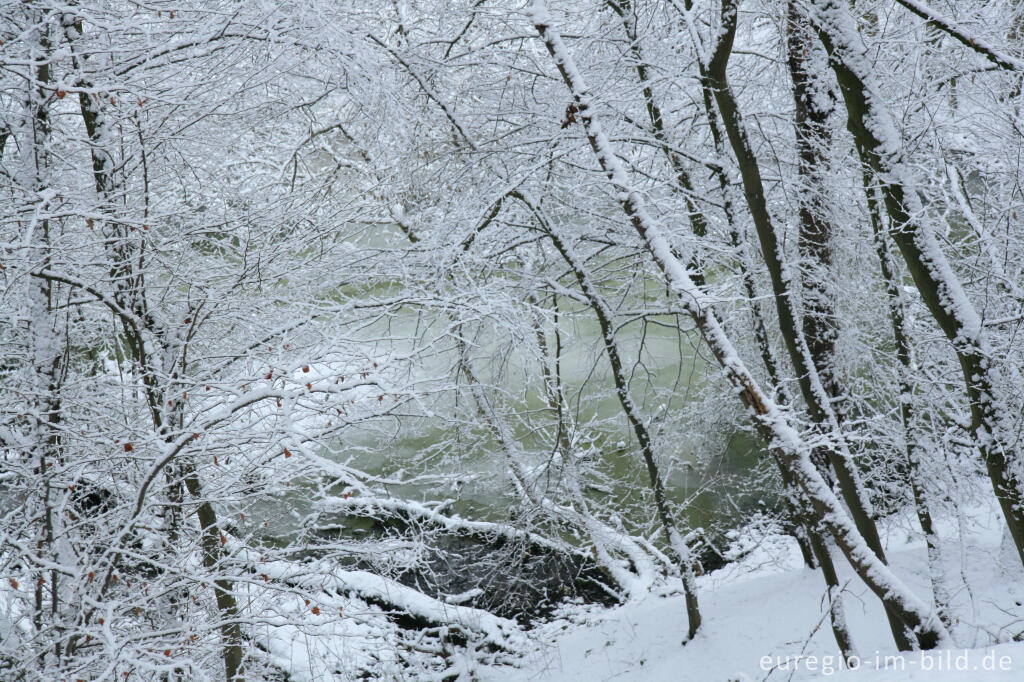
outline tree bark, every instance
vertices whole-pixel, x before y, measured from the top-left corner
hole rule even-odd
[[[688,639],[692,639],[700,627],[701,619],[691,552],[677,526],[666,497],[663,481],[657,463],[652,437],[637,410],[629,392],[628,380],[616,340],[611,309],[593,284],[585,268],[572,249],[561,237],[544,215],[540,208],[520,194],[515,194],[529,207],[556,249],[569,266],[598,321],[608,360],[611,367],[618,400],[640,447],[640,451],[647,470],[657,512],[669,546],[679,562],[680,573],[683,583],[688,620]]]
[[[792,364],[797,373],[801,392],[813,422],[832,439],[832,443],[816,450],[815,461],[828,460],[834,470],[840,490],[861,535],[883,563],[886,559],[869,500],[861,485],[844,437],[838,416],[832,408],[832,399],[818,370],[819,364],[831,364],[831,359],[819,358],[817,363],[799,324],[792,283],[782,259],[782,250],[769,213],[757,158],[750,144],[740,110],[727,77],[727,69],[737,26],[738,0],[724,0],[721,11],[722,30],[717,43],[707,56],[706,81],[716,104],[741,174],[746,202],[754,223],[772,285],[779,325]],[[886,609],[895,642],[901,650],[913,649],[912,639],[896,614]],[[823,242],[820,234],[828,232],[822,226],[818,217],[809,210],[800,214],[813,222],[808,230],[811,245]],[[827,334],[817,339],[819,353],[827,352],[831,347]],[[811,331],[820,332],[819,322],[811,322]],[[813,150],[807,150],[808,157],[813,158]],[[821,327],[827,327],[827,321],[820,321]],[[819,257],[822,249],[816,247]]]
[[[669,142],[662,113],[653,92],[636,25],[635,10],[629,1],[608,0],[609,6],[620,16],[629,44],[653,134],[673,171],[678,189],[686,204],[692,233],[698,240],[707,237],[709,223],[693,201],[694,190],[691,178],[684,161]],[[755,337],[771,385],[782,395],[786,391],[778,380],[777,366],[757,300],[752,273],[746,262],[741,267],[743,282],[750,305]],[[784,494],[787,510],[793,521],[794,535],[806,565],[810,568],[817,568],[817,562],[808,536],[814,530],[801,528],[792,483],[783,472]],[[711,172],[720,185],[731,242],[741,260],[745,260],[745,248],[735,221],[727,179],[721,165],[711,165]],[[721,141],[718,123],[707,88],[703,88],[705,108],[717,152],[721,155]],[[688,264],[694,283],[701,288],[705,287],[704,272],[696,250]],[[827,554],[825,560],[831,562]]]
[[[531,18],[576,105],[589,142],[602,169],[616,191],[615,195],[628,221],[642,240],[671,288],[696,324],[709,348],[740,395],[763,438],[778,445],[783,462],[810,500],[816,520],[830,532],[862,580],[915,635],[921,648],[933,648],[948,639],[945,629],[928,607],[909,591],[870,549],[811,461],[807,446],[787,418],[755,381],[724,332],[709,299],[693,282],[663,236],[661,227],[647,212],[641,194],[630,186],[628,175],[593,113],[589,92],[572,58],[551,22],[542,0],[535,0],[531,9]]]
[[[181,399],[166,400],[167,394],[158,377],[168,377],[172,383],[177,375],[177,363],[183,352],[148,311],[144,279],[142,274],[143,244],[141,235],[135,243],[129,229],[114,218],[114,207],[120,190],[114,174],[116,165],[107,140],[107,127],[99,97],[90,96],[84,89],[79,93],[79,110],[89,139],[95,189],[100,203],[99,209],[110,216],[101,227],[106,249],[110,257],[109,271],[115,289],[114,301],[144,325],[144,329],[123,325],[132,359],[142,378],[154,428],[166,443],[173,441],[172,428],[184,405]],[[213,578],[215,599],[220,619],[219,627],[222,639],[222,657],[228,682],[240,681],[242,670],[241,628],[231,581],[225,578]],[[196,514],[201,531],[201,550],[203,566],[215,572],[223,559],[222,547],[224,538],[211,502],[205,499],[195,466],[183,458],[177,468],[189,493],[198,503]],[[85,74],[86,61],[76,50],[83,29],[80,19],[64,23],[65,36],[71,49],[73,66],[79,71],[79,86],[88,86]],[[146,351],[147,345],[141,334],[144,330],[162,346],[155,354]],[[169,480],[173,498],[178,495],[179,480]],[[160,358],[170,358],[171,366],[157,367]]]
[[[813,33],[801,19],[794,0],[790,0],[787,7],[786,26],[786,53],[794,103],[794,123],[799,184],[797,190],[799,226],[798,247],[800,257],[799,268],[803,308],[802,331],[824,390],[841,420],[843,413],[840,402],[844,397],[835,362],[835,350],[838,333],[838,320],[829,289],[833,260],[831,244],[837,230],[829,218],[823,175],[829,164],[823,152],[831,146],[830,132],[826,124],[830,110],[823,105],[825,84],[817,82],[809,66],[813,56]]]
[[[954,623],[949,609],[950,595],[944,582],[938,534],[935,531],[924,482],[925,475],[921,467],[924,434],[918,432],[915,427],[914,386],[912,381],[914,360],[900,288],[889,252],[887,236],[882,224],[882,211],[869,175],[866,171],[863,178],[876,252],[879,259],[880,271],[885,286],[890,320],[899,368],[898,390],[908,476],[916,512],[926,543],[929,571],[936,611],[947,628],[952,628]]]
[[[28,504],[26,510],[39,525],[33,530],[40,557],[49,555],[52,567],[60,563],[54,544],[63,504],[55,496],[54,476],[59,475],[63,462],[61,441],[62,391],[67,365],[68,329],[55,310],[57,292],[54,283],[26,276],[24,306],[17,316],[26,323],[26,365],[30,374],[29,417],[28,459],[34,461],[33,472],[38,477],[31,486],[38,491],[40,505]],[[51,29],[55,14],[34,3],[26,3],[26,18],[30,26],[27,37],[32,43],[33,63],[29,68],[21,115],[18,145],[22,155],[20,172],[13,176],[26,200],[19,224],[27,228],[24,239],[27,249],[21,255],[30,267],[48,267],[54,257],[54,237],[49,213],[53,193],[50,108],[49,101],[53,78],[50,62],[54,51]],[[60,635],[62,626],[57,617],[60,609],[59,571],[41,569],[34,575],[32,623],[39,633],[55,632],[53,653],[59,660],[62,650]]]
[[[953,348],[960,365],[971,414],[971,428],[1020,560],[1024,565],[1024,481],[1020,478],[1021,459],[1004,424],[1012,424],[1012,418],[998,391],[991,350],[978,314],[946,258],[930,225],[916,217],[923,215],[906,171],[903,144],[893,120],[866,67],[867,61],[849,12],[840,0],[814,0],[812,17],[819,38],[830,56],[830,64],[838,80],[847,111],[847,124],[863,164],[879,187],[889,219],[889,234],[901,253],[922,300]]]

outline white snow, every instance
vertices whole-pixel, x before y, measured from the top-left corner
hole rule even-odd
[[[530,633],[531,648],[521,668],[490,668],[477,672],[486,682],[594,682],[609,680],[638,682],[804,680],[976,682],[1020,680],[1024,674],[1024,644],[1004,641],[1024,630],[1024,608],[1018,605],[1024,597],[1024,573],[1014,557],[998,562],[1001,526],[995,507],[973,513],[974,533],[964,547],[967,563],[951,567],[951,575],[964,572],[973,600],[962,582],[953,603],[961,624],[952,632],[957,647],[929,652],[897,652],[878,600],[853,576],[845,563],[837,558],[851,632],[860,658],[856,670],[844,669],[828,623],[823,597],[825,586],[819,573],[803,567],[795,542],[776,534],[753,538],[757,547],[737,563],[697,579],[705,621],[695,640],[685,643],[686,613],[681,589],[668,588],[612,609],[576,606],[564,610],[560,618]],[[907,541],[905,532],[889,529],[889,553],[893,567],[917,593],[928,593],[927,563],[922,541]],[[1004,624],[991,630],[973,624],[982,622]],[[954,523],[948,523],[943,531],[953,532]]]

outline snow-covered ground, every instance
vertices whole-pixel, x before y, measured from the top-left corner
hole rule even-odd
[[[686,614],[682,593],[672,588],[611,609],[579,606],[565,610],[560,618],[531,632],[532,648],[520,668],[490,668],[476,672],[486,682],[597,682],[607,680],[726,682],[805,680],[970,682],[1024,680],[1024,644],[1010,641],[1024,629],[1024,573],[1013,552],[1001,544],[1000,524],[994,510],[977,510],[969,517],[970,539],[962,544],[948,533],[945,551],[955,594],[954,612],[960,621],[952,634],[958,649],[900,654],[894,645],[878,600],[854,577],[840,555],[835,561],[847,586],[844,597],[849,624],[860,660],[856,670],[842,668],[823,602],[824,583],[820,573],[804,568],[794,545],[787,538],[771,535],[743,540],[757,543],[741,561],[699,579],[704,624],[694,640],[685,644]],[[927,566],[922,543],[894,528],[887,533],[890,563],[918,594],[929,595]]]

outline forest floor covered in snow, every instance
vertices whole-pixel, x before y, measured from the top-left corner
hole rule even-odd
[[[643,680],[649,682],[688,680],[707,682],[814,679],[963,682],[1024,679],[1024,643],[1012,641],[1024,635],[1024,574],[1012,549],[1001,542],[1001,523],[995,509],[976,509],[969,516],[947,523],[945,553],[955,595],[953,607],[958,623],[952,634],[955,645],[962,648],[900,654],[895,648],[878,600],[852,575],[842,558],[837,556],[848,620],[860,660],[856,669],[843,669],[823,601],[824,583],[820,573],[804,568],[794,541],[771,533],[737,539],[743,558],[698,580],[704,622],[695,640],[684,644],[687,624],[682,590],[668,586],[644,598],[611,608],[576,605],[563,609],[559,617],[530,631],[531,649],[519,667],[477,669],[477,675],[488,682]],[[910,532],[892,525],[886,533],[890,563],[918,595],[930,594],[925,548]],[[956,541],[956,527],[970,527],[966,542]]]

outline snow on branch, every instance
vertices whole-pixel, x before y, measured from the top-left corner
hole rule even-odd
[[[951,21],[938,15],[934,10],[918,0],[896,0],[899,4],[936,27],[940,29],[965,46],[982,55],[991,62],[1004,70],[1024,72],[1024,61],[1020,60],[1000,51],[982,39],[969,34],[962,28]]]
[[[948,634],[930,607],[918,597],[872,552],[837,498],[810,459],[811,446],[791,423],[789,417],[758,384],[722,327],[709,297],[695,286],[685,267],[672,251],[664,235],[664,228],[648,214],[641,193],[631,187],[627,173],[594,115],[590,94],[582,75],[557,30],[553,28],[544,1],[534,0],[529,16],[575,102],[595,156],[613,186],[620,205],[633,227],[643,240],[670,287],[679,297],[700,330],[704,339],[740,396],[762,434],[782,456],[782,460],[809,497],[815,517],[832,535],[848,560],[871,590],[882,600],[898,608],[902,619],[932,646],[948,641]]]

